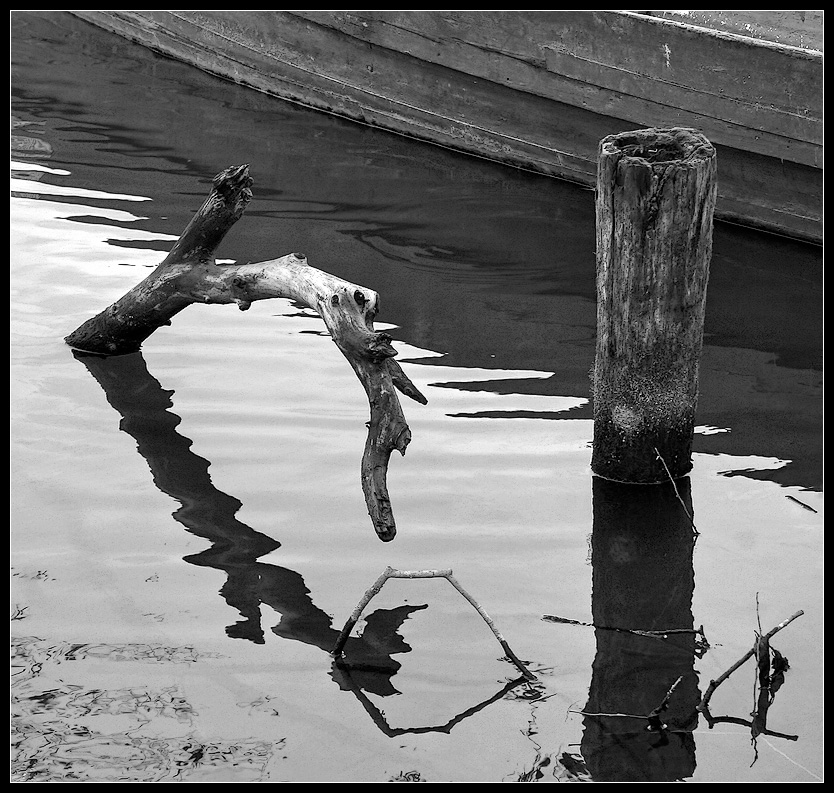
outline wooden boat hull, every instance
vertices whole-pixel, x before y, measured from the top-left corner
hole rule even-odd
[[[822,53],[629,12],[611,11],[434,11],[73,11],[87,21],[224,78],[320,110],[517,167],[591,186],[596,184],[598,142],[607,135],[636,128],[682,126],[700,129],[718,149],[718,218],[814,242],[822,241]]]

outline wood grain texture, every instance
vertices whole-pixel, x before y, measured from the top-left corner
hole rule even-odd
[[[217,264],[213,254],[227,232],[242,215],[252,196],[248,165],[233,166],[214,176],[211,192],[161,264],[154,271],[107,308],[85,322],[64,338],[75,351],[111,356],[137,352],[145,340],[191,304],[233,304],[246,311],[256,299],[289,298],[318,312],[332,339],[352,367],[367,394],[370,410],[367,438],[361,464],[361,481],[369,514],[378,537],[387,542],[396,536],[396,527],[387,487],[387,472],[391,453],[395,450],[404,455],[412,437],[396,391],[425,405],[427,401],[393,358],[396,354],[388,334],[374,330],[373,322],[379,307],[379,294],[309,265],[304,254],[294,253],[268,261],[243,264]]]
[[[352,120],[509,165],[588,186],[595,185],[598,142],[607,135],[647,127],[693,127],[706,134],[719,153],[720,169],[716,218],[813,242],[822,241],[822,54],[689,26],[632,12],[372,11],[73,11],[86,20],[211,73],[273,95]]]
[[[679,129],[650,129],[610,136],[600,143],[597,196],[597,344],[593,382],[594,426],[592,468],[596,474],[619,482],[656,483],[685,475],[691,468],[691,448],[698,392],[698,372],[702,343],[716,191],[716,152],[707,139],[693,130]]]

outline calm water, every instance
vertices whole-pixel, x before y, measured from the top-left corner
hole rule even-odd
[[[532,781],[598,780],[820,781],[823,776],[822,258],[820,249],[723,225],[716,228],[693,473],[678,488],[622,489],[593,479],[589,468],[592,427],[588,388],[595,334],[593,193],[321,115],[214,79],[59,13],[12,12],[11,369],[12,780],[17,782]],[[313,265],[381,293],[380,327],[391,330],[405,370],[430,400],[426,407],[404,400],[414,439],[405,457],[392,459],[388,481],[399,533],[392,544],[377,541],[358,482],[368,408],[360,385],[313,312],[276,299],[250,309],[192,306],[147,341],[142,353],[109,360],[73,355],[62,337],[128,290],[161,260],[205,196],[215,172],[250,162],[256,197],[218,251],[225,260],[258,261],[302,250]],[[805,612],[771,640],[791,665],[767,715],[767,731],[751,741],[755,670],[750,660],[714,692],[708,721],[696,708],[708,685],[750,650],[757,630],[767,631],[800,610]],[[524,684],[475,610],[444,580],[389,581],[367,607],[346,648],[347,667],[335,666],[329,653],[354,605],[388,565],[405,570],[450,568],[539,679]],[[710,647],[690,632],[659,639],[590,625],[648,630],[703,628]],[[646,731],[647,718],[677,681],[661,733]],[[691,509],[699,534],[694,538],[681,502]]]

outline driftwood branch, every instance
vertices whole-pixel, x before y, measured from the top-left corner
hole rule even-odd
[[[346,622],[339,636],[331,654],[337,659],[341,656],[345,644],[353,628],[360,617],[363,610],[374,596],[378,594],[385,582],[391,578],[403,578],[407,579],[424,578],[445,578],[478,612],[487,624],[502,647],[507,657],[519,670],[527,680],[536,680],[535,676],[514,653],[489,616],[477,602],[458,582],[450,569],[407,571],[397,570],[389,566],[365,593]]]
[[[170,324],[172,317],[191,304],[235,304],[244,311],[256,300],[286,297],[313,309],[321,316],[335,344],[346,357],[366,391],[370,408],[367,439],[361,465],[362,484],[368,510],[378,536],[386,542],[394,538],[396,529],[387,488],[387,469],[392,450],[404,454],[412,437],[397,395],[397,390],[424,405],[427,401],[394,359],[396,353],[387,334],[375,331],[372,323],[379,309],[379,295],[373,290],[351,283],[309,265],[304,254],[294,253],[264,262],[241,264],[218,264],[214,258],[216,249],[229,229],[242,215],[252,197],[249,165],[233,166],[214,177],[212,191],[162,263],[141,282],[99,314],[82,324],[64,340],[76,350],[104,355],[116,355],[138,351],[145,340],[159,327]]]

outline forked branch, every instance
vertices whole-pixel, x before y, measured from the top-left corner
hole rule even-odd
[[[359,619],[364,609],[373,597],[378,594],[385,582],[392,578],[407,579],[430,578],[445,578],[476,610],[487,624],[504,651],[507,659],[511,661],[527,680],[533,680],[537,678],[515,654],[492,620],[480,605],[459,583],[450,569],[403,571],[388,566],[369,589],[365,593],[344,625],[331,654],[337,659],[341,657],[343,649],[352,630]]]
[[[396,392],[397,390],[424,405],[427,401],[394,359],[396,353],[387,334],[375,331],[372,323],[379,309],[379,296],[375,291],[352,283],[310,266],[303,254],[293,253],[269,261],[243,264],[218,264],[214,253],[227,232],[242,215],[252,196],[248,165],[232,166],[215,176],[211,192],[161,265],[114,303],[64,338],[72,348],[102,355],[116,355],[138,351],[145,340],[159,327],[170,324],[172,317],[191,304],[235,304],[244,311],[255,301],[272,298],[287,298],[311,308],[321,316],[335,344],[346,357],[366,391],[370,408],[367,439],[361,465],[362,485],[368,511],[378,536],[385,542],[394,538],[396,529],[387,488],[387,469],[392,450],[404,453],[412,437]]]

